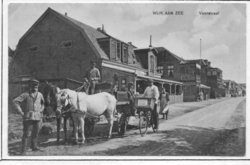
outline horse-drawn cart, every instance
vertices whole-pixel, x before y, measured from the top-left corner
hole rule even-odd
[[[127,96],[127,92],[123,91],[125,92],[117,92],[117,100],[116,108],[117,112],[114,116],[114,121],[115,121],[113,129],[117,131],[119,135],[123,135],[126,131],[126,129],[128,122],[128,116],[130,115],[129,106],[129,102]],[[46,119],[53,118],[57,119],[57,140],[59,141],[60,137],[61,119],[64,119],[64,130],[67,131],[67,120],[71,118],[71,114],[64,111],[64,113],[59,114],[61,115],[56,115],[55,112],[51,114],[49,116],[45,113]],[[100,116],[89,115],[87,114],[85,118],[84,131],[85,136],[91,136],[94,130],[95,126],[95,124],[99,122],[102,118],[100,118]],[[69,84],[69,82],[63,82],[65,83],[54,81],[48,80],[44,80],[47,84],[47,87],[44,88],[45,92],[45,101],[47,98],[52,98],[51,94],[48,93],[51,93],[45,90],[51,89],[50,90],[54,88],[55,90],[55,85],[57,86],[59,84],[60,86],[58,87],[63,88],[69,88],[65,85]],[[75,84],[74,89],[77,93],[77,91],[81,91],[81,89],[84,84],[80,82],[74,81],[72,82]],[[109,90],[110,92],[111,86],[104,85],[105,89],[104,87],[103,89],[99,87],[98,92],[102,91]],[[56,107],[52,108],[55,111]],[[65,138],[67,136],[65,131]],[[75,87],[78,85],[78,88]],[[71,79],[70,82],[72,83]],[[56,84],[54,85],[51,83]]]

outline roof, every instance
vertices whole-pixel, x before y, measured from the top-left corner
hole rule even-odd
[[[115,39],[115,38],[109,35],[104,32],[100,32],[100,31],[90,26],[83,23],[58,12],[50,8],[48,8],[42,15],[31,27],[21,38],[19,41],[20,42],[30,33],[34,26],[36,26],[39,22],[45,18],[47,14],[51,13],[58,17],[60,19],[64,21],[82,32],[82,35],[86,38],[87,36],[87,41],[93,49],[95,53],[103,59],[109,59],[106,53],[102,50],[97,41],[97,40],[101,38],[105,38],[110,37]]]
[[[176,59],[181,62],[186,61],[184,59],[176,55],[167,49],[163,47],[147,47],[149,48],[144,48],[136,49],[134,50],[138,52],[148,50],[146,51],[151,50],[153,50],[157,53],[155,54],[165,53],[166,52],[172,56]]]
[[[166,52],[172,56],[176,59],[181,62],[183,61],[187,61],[186,60],[176,55],[167,49],[163,47],[155,47],[155,48],[159,53],[162,52]]]
[[[203,84],[200,84],[200,87],[203,88],[209,89],[212,88]]]
[[[79,27],[80,30],[84,31],[85,34],[87,34],[87,36],[90,40],[98,52],[101,57],[101,58],[108,59],[108,57],[105,52],[101,49],[97,41],[97,39],[101,38],[105,38],[108,37],[108,36],[100,32],[96,29],[90,26],[78,21],[74,19],[59,13],[54,10],[50,8],[47,9],[50,10],[57,14],[58,14],[63,18],[69,21],[78,27]]]
[[[150,76],[140,75],[137,76],[141,78],[156,80],[154,81],[169,83],[178,84],[182,85],[184,83],[177,81],[166,79],[158,78]]]
[[[203,65],[208,65],[208,61],[203,59],[195,59],[191,60],[186,60],[186,63],[199,63],[200,65],[201,61]]]

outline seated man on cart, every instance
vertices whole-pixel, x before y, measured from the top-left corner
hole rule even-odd
[[[145,97],[149,97],[154,99],[154,108],[153,112],[155,113],[157,118],[158,118],[158,113],[160,112],[157,112],[157,107],[159,96],[159,92],[158,87],[153,84],[153,80],[152,79],[148,79],[148,86],[145,90],[143,96]],[[158,126],[159,123],[158,123],[158,120],[153,120],[156,122],[155,125]],[[157,129],[159,128],[155,128]]]

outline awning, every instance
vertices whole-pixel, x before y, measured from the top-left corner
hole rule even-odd
[[[181,85],[184,83],[181,82],[170,80],[158,78],[150,76],[138,75],[137,76],[137,77],[145,79],[151,79],[158,82],[169,83],[173,84],[177,84]]]
[[[199,86],[199,87],[207,89],[208,89],[212,88],[203,84],[201,84],[197,86]]]

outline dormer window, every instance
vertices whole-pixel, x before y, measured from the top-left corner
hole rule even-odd
[[[62,41],[61,46],[61,48],[71,48],[72,46],[72,41],[70,40],[66,41]]]
[[[32,52],[37,52],[38,50],[38,46],[33,46],[28,49]]]
[[[163,66],[157,66],[157,72],[159,73],[163,73]]]

